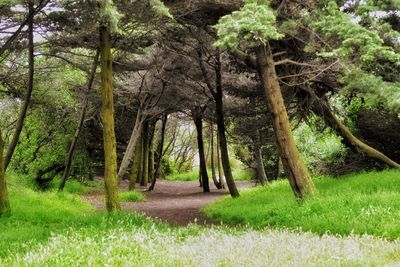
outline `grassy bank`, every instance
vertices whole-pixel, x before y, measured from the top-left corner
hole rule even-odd
[[[298,203],[295,199],[287,181],[279,181],[265,187],[254,188],[242,193],[240,198],[232,199],[228,197],[205,208],[205,212],[213,218],[231,224],[247,224],[257,228],[269,226],[279,228],[301,229],[320,234],[327,233],[345,235],[352,233],[361,234],[367,233],[371,235],[394,239],[400,238],[400,172],[395,170],[376,172],[358,174],[337,178],[326,177],[314,180],[320,196]]]

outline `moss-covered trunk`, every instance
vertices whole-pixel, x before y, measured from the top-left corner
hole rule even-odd
[[[114,126],[114,113],[113,90],[113,81],[110,36],[109,28],[105,26],[100,26],[100,55],[101,77],[101,86],[102,104],[101,115],[103,127],[103,134],[104,156],[105,161],[104,164],[104,179],[105,183],[106,205],[108,211],[112,212],[120,209],[120,204],[118,194],[117,160],[116,151],[116,140]]]
[[[301,198],[313,194],[316,190],[308,170],[305,165],[296,146],[294,138],[292,133],[286,108],[284,102],[275,68],[275,66],[269,45],[259,46],[256,50],[258,67],[262,80],[268,107],[273,117],[273,125],[279,153],[282,159],[286,174],[294,193],[296,197]]]
[[[10,206],[9,198],[6,180],[5,173],[4,151],[4,148],[5,144],[3,139],[1,129],[0,131],[0,217],[3,216],[9,215],[11,211]]]
[[[345,145],[353,148],[357,151],[371,158],[384,163],[388,166],[392,168],[400,168],[400,164],[399,164],[388,157],[381,152],[371,147],[362,141],[352,134],[350,130],[346,127],[332,111],[326,103],[315,96],[315,103],[312,108],[315,114],[323,118],[326,123],[333,129],[343,138]]]

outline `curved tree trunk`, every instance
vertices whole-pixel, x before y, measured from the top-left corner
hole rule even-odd
[[[222,188],[226,188],[225,184],[226,184],[224,177],[223,170],[222,170],[220,154],[219,141],[219,135],[217,132],[217,142],[216,149],[217,155],[217,160],[218,174],[219,180],[221,184]]]
[[[148,169],[149,171],[149,126],[147,120],[144,124],[143,129],[143,166],[142,171],[141,186],[146,186],[146,188],[148,184],[149,174]]]
[[[5,159],[5,170],[9,166],[14,152],[19,141],[19,138],[23,128],[25,119],[31,100],[32,93],[33,89],[35,65],[34,60],[34,50],[33,21],[34,5],[34,1],[32,0],[28,3],[29,9],[29,13],[28,17],[32,17],[28,23],[28,53],[29,69],[27,90],[26,90],[24,102],[21,108],[13,138],[8,148],[7,153]]]
[[[323,118],[328,125],[333,129],[344,139],[344,143],[348,146],[353,148],[357,151],[366,155],[371,158],[384,163],[388,166],[392,168],[400,168],[400,164],[392,160],[381,152],[371,147],[363,142],[352,134],[350,130],[346,127],[332,111],[326,103],[315,96],[315,103],[312,108],[315,114],[316,114]]]
[[[106,206],[108,211],[112,212],[116,210],[120,210],[120,204],[118,194],[117,158],[116,151],[116,142],[114,126],[114,113],[113,90],[113,83],[111,51],[110,33],[108,26],[100,26],[100,55],[101,77],[101,84],[102,104],[101,115],[103,127],[103,135],[105,166],[104,165],[105,170],[104,175],[106,199]]]
[[[272,114],[274,121],[273,125],[279,153],[282,159],[284,165],[285,171],[293,191],[296,197],[302,198],[308,195],[312,195],[316,190],[308,170],[305,165],[296,146],[291,129],[287,112],[282,95],[272,55],[269,45],[268,43],[267,45],[258,47],[256,50],[258,66],[265,92],[268,107]]]
[[[197,132],[197,137],[198,149],[199,155],[200,165],[201,183],[203,187],[203,192],[210,192],[209,183],[209,178],[208,176],[206,162],[204,148],[204,143],[202,130],[202,118],[198,115],[194,114],[194,116],[193,117]]]
[[[210,124],[210,145],[211,153],[210,158],[211,164],[212,178],[214,183],[217,188],[218,189],[222,189],[222,182],[221,180],[217,180],[216,173],[215,163],[214,142],[214,126],[211,122]]]
[[[219,139],[219,143],[221,155],[221,159],[227,185],[230,193],[232,197],[239,197],[240,195],[233,178],[232,172],[230,164],[229,159],[228,147],[225,132],[225,126],[223,108],[223,97],[222,86],[221,67],[221,63],[218,55],[216,62],[216,92],[214,97],[216,105],[217,127]]]
[[[135,153],[132,165],[131,173],[130,177],[129,190],[131,190],[135,189],[137,181],[140,181],[141,173],[143,148],[142,145],[142,140],[140,139],[137,143],[135,150]]]
[[[168,116],[169,115],[165,113],[163,116],[162,121],[161,131],[158,144],[157,147],[157,154],[155,168],[155,173],[154,178],[148,190],[149,191],[150,191],[154,190],[156,182],[157,179],[160,178],[161,174],[161,163],[163,155],[163,151],[165,136],[166,127]]]
[[[128,145],[125,152],[119,169],[118,174],[119,179],[122,179],[128,172],[130,164],[132,163],[135,152],[135,148],[137,144],[138,143],[143,130],[143,124],[145,119],[142,115],[141,107],[140,109],[139,107],[135,121],[135,123],[132,131]]]
[[[76,146],[81,133],[86,115],[88,104],[89,103],[88,99],[88,95],[91,90],[95,76],[99,57],[101,51],[97,50],[94,59],[92,67],[87,86],[87,88],[80,116],[78,127],[75,132],[73,139],[70,145],[65,164],[65,167],[62,179],[58,190],[61,191],[64,189],[66,182],[69,177],[73,158]]]
[[[256,164],[257,174],[258,179],[261,185],[265,185],[268,181],[264,166],[264,164],[262,156],[262,150],[261,146],[257,145],[254,148],[254,152]]]
[[[8,192],[5,174],[4,155],[4,147],[5,145],[2,134],[1,129],[0,130],[0,217],[9,215],[11,211]]]

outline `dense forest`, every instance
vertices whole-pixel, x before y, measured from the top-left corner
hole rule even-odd
[[[82,1],[60,0],[0,0],[0,266],[269,266],[396,265],[400,263],[400,56],[400,1],[396,0],[242,0],[92,0]]]

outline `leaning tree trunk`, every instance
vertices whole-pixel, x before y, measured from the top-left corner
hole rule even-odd
[[[103,127],[103,135],[105,167],[104,177],[106,198],[106,206],[108,211],[112,212],[120,209],[120,204],[118,196],[117,156],[116,153],[116,140],[114,126],[114,113],[112,69],[111,48],[109,27],[101,25],[100,28],[100,55],[101,77],[101,84],[102,104],[101,115]]]
[[[149,191],[150,191],[154,190],[156,182],[157,179],[160,178],[161,174],[161,166],[164,142],[165,138],[166,125],[167,123],[168,115],[166,112],[163,116],[159,142],[158,142],[156,155],[157,154],[155,167],[155,171],[154,178],[148,190]]]
[[[222,86],[221,67],[221,63],[218,56],[216,64],[216,90],[215,99],[216,107],[217,125],[219,140],[219,144],[221,155],[221,159],[227,185],[230,193],[232,197],[239,197],[240,195],[233,178],[232,172],[229,160],[228,147],[225,132],[225,128],[223,108],[223,99]]]
[[[32,17],[28,23],[28,52],[29,70],[27,88],[26,90],[24,102],[21,108],[13,138],[8,148],[7,153],[5,159],[5,170],[9,166],[14,152],[19,141],[19,138],[23,128],[25,119],[29,105],[30,105],[33,88],[34,78],[35,65],[34,60],[34,48],[33,21],[34,5],[34,1],[32,0],[28,3],[29,9],[29,13],[28,17]]]
[[[5,174],[4,154],[4,149],[5,143],[3,139],[1,129],[0,130],[0,217],[9,215],[11,211],[8,192]]]
[[[129,167],[133,159],[135,152],[135,148],[137,144],[142,133],[143,128],[143,124],[145,119],[142,115],[141,107],[140,109],[139,107],[137,114],[135,122],[130,138],[128,145],[125,152],[119,169],[118,174],[119,179],[121,179],[128,173]]]
[[[214,126],[211,122],[210,127],[210,145],[211,153],[210,158],[211,164],[212,178],[214,183],[217,188],[218,189],[222,189],[222,182],[220,179],[218,182],[216,175],[215,161],[214,144]]]
[[[381,162],[392,168],[400,168],[400,164],[392,160],[381,152],[371,147],[363,142],[352,134],[350,130],[346,127],[332,111],[326,103],[315,96],[315,103],[312,108],[315,113],[323,118],[325,122],[340,135],[343,139],[345,144],[353,148],[357,151],[366,155],[371,158]]]
[[[255,145],[254,148],[254,152],[256,164],[257,174],[258,179],[261,185],[265,185],[268,181],[264,166],[264,164],[262,156],[262,149],[260,145]]]
[[[291,129],[286,108],[284,102],[271,51],[269,44],[258,47],[256,50],[257,61],[264,88],[266,98],[269,109],[272,114],[274,120],[273,125],[279,153],[282,159],[285,168],[285,172],[287,176],[293,191],[296,197],[302,198],[308,195],[312,195],[316,190],[308,170],[305,165],[296,146]]]
[[[154,179],[154,141],[155,127],[155,123],[153,122],[150,127],[149,136],[149,149],[148,153],[149,161],[148,170],[149,182],[151,182],[152,183]]]
[[[136,186],[136,184],[139,179],[140,182],[141,173],[143,148],[141,138],[137,143],[135,150],[135,153],[132,165],[131,173],[130,177],[129,190],[134,190]]]
[[[87,86],[85,97],[80,116],[78,127],[75,132],[75,134],[69,148],[65,165],[64,173],[59,186],[59,191],[62,191],[64,189],[66,182],[69,177],[76,145],[80,136],[83,127],[88,105],[89,103],[88,99],[88,95],[91,90],[96,73],[100,52],[101,51],[97,50],[94,59]]]
[[[219,180],[221,184],[222,188],[226,188],[224,179],[224,175],[222,170],[220,154],[219,141],[219,135],[217,132],[217,142],[216,149],[217,155],[217,160],[218,174]]]
[[[146,186],[146,188],[148,184],[149,174],[148,169],[149,171],[149,125],[147,121],[144,123],[143,130],[143,165],[141,181],[141,186]]]
[[[202,120],[201,116],[195,115],[193,117],[197,132],[197,139],[199,156],[200,166],[201,179],[201,183],[203,187],[203,192],[210,192],[209,183],[209,178],[208,176],[206,162],[204,148],[204,143],[202,129]]]

